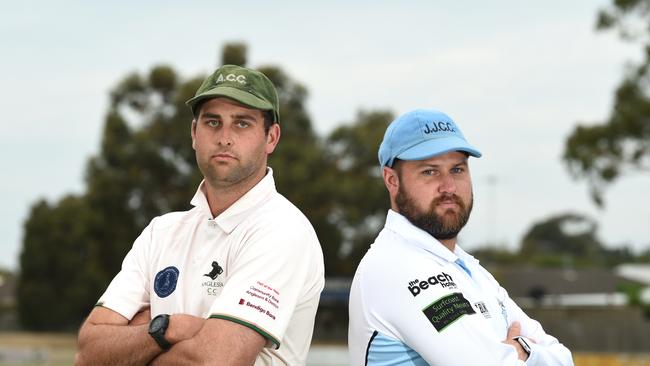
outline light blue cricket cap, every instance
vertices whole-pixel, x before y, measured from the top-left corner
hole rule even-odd
[[[417,109],[400,116],[391,123],[386,131],[378,152],[379,162],[381,167],[387,166],[392,167],[396,158],[403,160],[423,160],[452,151],[458,151],[465,152],[474,157],[481,157],[481,153],[468,143],[457,125],[449,116],[440,111],[424,109]]]

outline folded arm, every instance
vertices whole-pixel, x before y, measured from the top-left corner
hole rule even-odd
[[[547,334],[539,322],[531,318],[509,298],[507,298],[505,304],[508,314],[512,316],[515,321],[521,323],[520,334],[530,340],[529,345],[531,348],[531,353],[526,361],[526,365],[537,366],[573,366],[573,360],[570,350],[551,335]]]
[[[75,365],[144,365],[150,362],[163,351],[148,333],[150,314],[148,309],[139,313],[130,321],[118,313],[108,308],[99,306],[94,308],[80,330],[78,340],[78,351],[75,358]],[[182,314],[178,314],[171,317],[166,339],[173,345],[194,336],[201,328],[206,319]]]
[[[151,364],[155,366],[176,365],[219,364],[236,366],[241,365],[252,365],[267,341],[264,337],[252,329],[228,320],[218,319],[204,320],[203,326],[194,336],[187,338],[174,344],[169,351],[162,353],[155,358]],[[175,342],[177,338],[174,322],[176,315],[174,315],[170,323],[169,336]]]
[[[144,321],[143,317],[138,317],[134,324],[129,325],[129,320],[113,310],[97,305],[92,311],[80,329],[78,339],[78,349],[75,359],[75,365],[143,365],[149,362],[162,351],[158,345],[148,333],[148,321]]]

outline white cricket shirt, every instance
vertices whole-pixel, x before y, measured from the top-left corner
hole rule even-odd
[[[315,315],[324,282],[324,267],[321,247],[310,222],[294,205],[276,191],[271,168],[259,183],[216,218],[212,217],[202,183],[191,202],[194,207],[188,211],[169,213],[153,219],[138,238],[124,260],[121,269],[97,303],[111,309],[130,319],[142,308],[150,306],[152,318],[159,314],[188,314],[199,317],[228,319],[251,328],[267,338],[267,345],[257,358],[255,365],[304,365],[311,340]]]
[[[504,366],[525,364],[517,358],[516,348],[501,342],[506,338],[508,326],[515,320],[521,323],[521,335],[538,342],[531,343],[532,352],[525,365],[573,365],[570,351],[551,336],[545,333],[541,325],[526,315],[509,297],[507,293],[477,260],[457,246],[453,253],[429,234],[413,225],[404,216],[389,210],[385,226],[360,263],[352,283],[349,308],[350,321],[348,338],[351,365],[428,365],[451,366],[484,365]]]

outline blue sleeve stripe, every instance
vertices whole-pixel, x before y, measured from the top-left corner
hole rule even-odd
[[[402,342],[398,340],[375,331],[370,339],[366,355],[366,366],[429,366],[418,353]]]

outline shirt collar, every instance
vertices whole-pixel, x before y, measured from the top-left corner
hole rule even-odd
[[[248,217],[251,211],[269,198],[272,194],[276,192],[272,169],[267,166],[267,172],[263,179],[214,219],[223,231],[229,234],[242,222]],[[205,193],[205,179],[200,184],[195,194],[190,203],[209,219],[213,218]]]
[[[469,263],[478,264],[479,260],[474,257],[470,254],[465,251],[457,244],[456,244],[454,253],[458,258],[462,259],[465,263]]]
[[[455,262],[459,257],[465,261],[476,261],[472,256],[467,253],[456,243],[454,253],[447,249],[443,244],[428,233],[412,224],[407,218],[391,209],[388,212],[385,225],[385,228],[404,238],[404,242],[427,251],[449,262]]]

